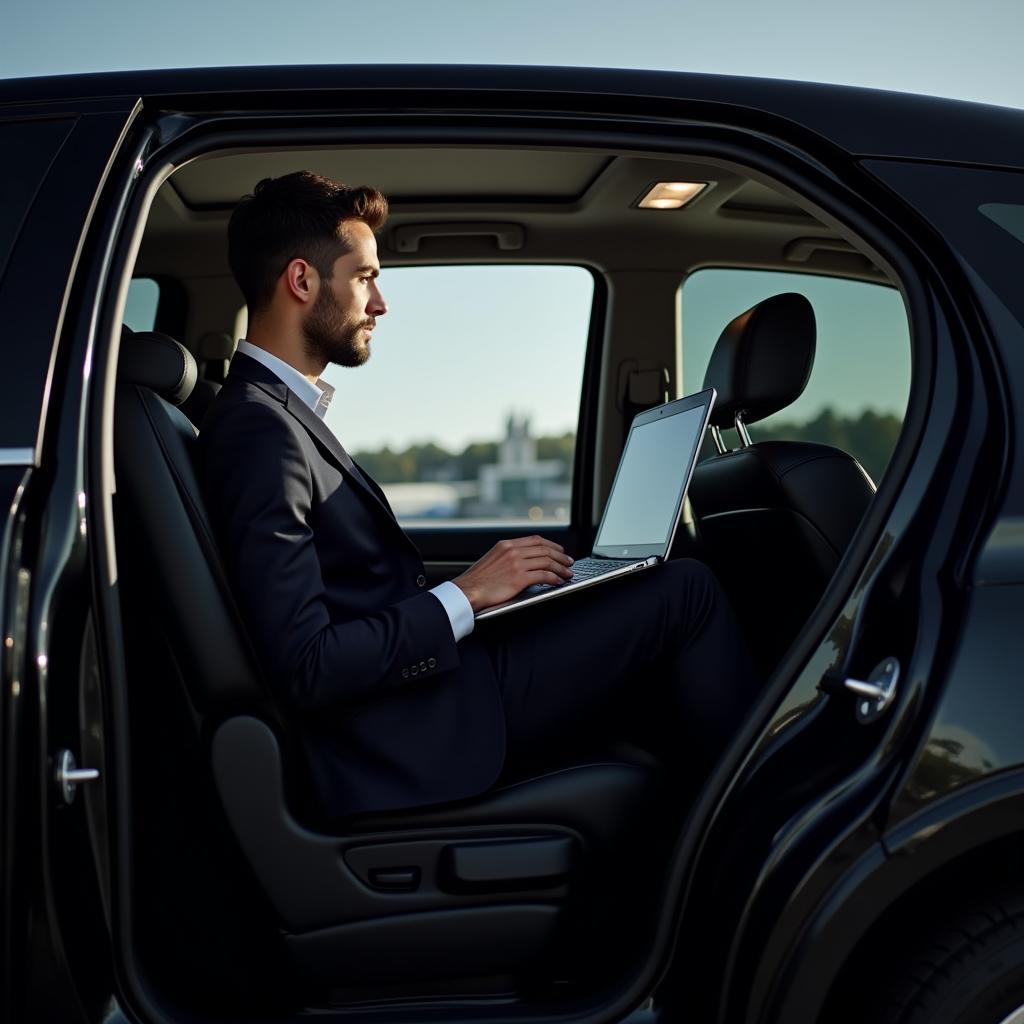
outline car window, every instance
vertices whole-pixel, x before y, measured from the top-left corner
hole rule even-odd
[[[153,331],[155,326],[160,298],[160,288],[158,283],[150,278],[133,278],[130,283],[123,318],[124,322],[131,330],[139,332]]]
[[[25,216],[51,163],[74,123],[72,119],[42,119],[24,121],[0,122],[0,142],[5,153],[18,155],[0,163],[0,278],[16,240]]]
[[[569,523],[575,438],[594,285],[590,272],[574,266],[449,266],[384,269],[379,282],[389,309],[374,331],[370,360],[359,368],[328,367],[323,377],[338,389],[326,415],[327,423],[353,456],[383,487],[399,519],[406,523]]]
[[[766,298],[786,291],[804,294],[814,307],[817,326],[816,356],[808,384],[802,396],[789,407],[749,427],[753,441],[776,439],[810,441],[832,445],[854,455],[875,481],[879,480],[890,458],[902,424],[910,388],[910,337],[905,309],[899,291],[889,286],[813,275],[720,268],[699,270],[687,278],[679,293],[684,393],[699,390],[714,346],[724,327],[736,316]],[[726,432],[727,443],[736,446],[735,433]]]

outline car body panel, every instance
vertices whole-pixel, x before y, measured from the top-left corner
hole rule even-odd
[[[1024,165],[1019,110],[877,90],[781,80],[655,71],[544,67],[375,65],[311,66],[222,68],[107,73],[0,82],[0,102],[20,102],[27,93],[39,100],[142,95],[178,110],[269,109],[313,108],[325,104],[351,109],[384,101],[393,108],[436,108],[456,104],[498,110],[507,94],[520,109],[532,93],[540,108],[582,111],[587,103],[604,110],[658,117],[662,100],[691,102],[695,119],[713,120],[716,111],[786,120],[791,130],[810,132],[852,154],[902,157],[1018,167]],[[669,116],[681,116],[677,107]]]

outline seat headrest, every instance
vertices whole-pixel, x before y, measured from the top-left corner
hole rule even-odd
[[[226,333],[216,332],[207,332],[198,341],[198,358],[203,361],[231,360],[234,352],[235,345],[231,335]]]
[[[812,305],[802,294],[785,293],[764,300],[738,316],[726,326],[715,346],[704,380],[704,388],[714,387],[718,394],[711,421],[714,426],[732,427],[737,413],[742,413],[744,423],[753,423],[792,404],[802,393],[808,381],[814,359],[816,336],[816,322]]]
[[[126,329],[122,333],[118,364],[118,380],[148,387],[174,405],[179,406],[186,400],[194,388],[197,378],[197,364],[186,348],[168,336],[157,332],[132,332]]]

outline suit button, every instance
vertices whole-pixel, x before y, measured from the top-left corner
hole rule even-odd
[[[425,672],[427,671],[427,666],[426,662],[422,661],[421,661],[419,665],[419,667],[420,671]]]
[[[426,579],[425,575],[421,574],[417,576],[415,581],[417,586],[423,588],[426,584]]]
[[[410,673],[408,668],[403,668],[401,674],[403,679],[409,678]]]
[[[415,665],[413,665],[410,670],[413,676],[417,675],[419,671],[419,667]]]
[[[427,664],[430,669],[435,668],[437,663],[435,658],[431,657],[427,660]]]

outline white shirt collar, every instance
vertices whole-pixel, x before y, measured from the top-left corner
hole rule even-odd
[[[238,343],[238,350],[259,362],[278,377],[291,390],[320,418],[324,419],[327,410],[335,391],[334,387],[319,377],[315,383],[311,382],[297,369],[266,350],[241,338]]]

